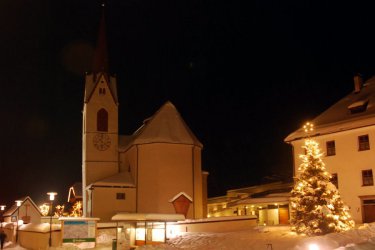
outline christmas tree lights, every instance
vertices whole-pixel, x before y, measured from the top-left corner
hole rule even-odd
[[[291,194],[291,220],[292,230],[298,234],[315,235],[323,235],[328,233],[345,231],[354,227],[354,223],[349,213],[349,209],[342,201],[339,193],[334,184],[330,181],[331,175],[326,171],[324,162],[322,161],[323,154],[320,150],[319,145],[316,141],[308,136],[305,140],[304,144],[305,154],[300,155],[302,162],[298,170],[300,172],[299,176],[295,177],[295,184]],[[313,130],[313,125],[310,123],[304,126],[304,130],[308,133]]]

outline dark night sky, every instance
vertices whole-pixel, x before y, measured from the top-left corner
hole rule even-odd
[[[106,11],[110,69],[117,75],[120,105],[120,134],[131,134],[167,100],[172,101],[192,130],[204,145],[202,167],[210,173],[208,182],[209,196],[224,195],[225,190],[258,184],[267,180],[266,176],[292,177],[292,148],[283,142],[284,137],[353,90],[353,75],[361,72],[366,79],[375,73],[375,52],[373,6],[356,3],[349,4],[344,1],[267,1],[180,0],[176,1],[108,0]],[[93,47],[96,41],[100,14],[100,2],[93,0],[1,0],[0,5],[0,69],[2,93],[0,101],[1,127],[0,169],[1,173],[0,203],[10,204],[19,197],[28,195],[37,202],[47,198],[46,191],[58,191],[60,199],[66,199],[68,187],[81,179],[81,130],[83,99],[84,72],[90,71]]]

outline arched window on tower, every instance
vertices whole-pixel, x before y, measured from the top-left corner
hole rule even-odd
[[[97,112],[97,131],[108,131],[108,112],[103,108]]]

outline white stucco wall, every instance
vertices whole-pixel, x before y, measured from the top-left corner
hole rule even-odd
[[[353,219],[358,223],[362,223],[362,209],[360,196],[368,196],[375,195],[375,186],[362,186],[362,170],[372,169],[374,176],[375,174],[375,126],[371,126],[342,132],[319,136],[314,138],[320,145],[321,150],[325,153],[326,151],[326,142],[334,140],[336,149],[336,155],[332,156],[327,156],[323,158],[327,171],[331,173],[337,173],[338,177],[338,189],[344,202],[350,207]],[[298,167],[300,166],[301,162],[299,155],[304,153],[302,146],[304,142],[303,140],[293,141],[295,172],[298,176]],[[358,151],[358,136],[364,135],[369,134],[370,150],[362,151]]]
[[[118,172],[118,106],[112,95],[105,78],[102,75],[91,95],[90,89],[85,89],[85,93],[86,97],[90,96],[89,102],[84,104],[83,113],[83,119],[82,158],[82,183],[84,188],[96,181],[110,176]],[[97,112],[103,108],[108,112],[108,131],[104,132],[97,131]],[[98,133],[105,133],[110,139],[110,144],[108,149],[104,150],[98,150],[94,145],[94,136]],[[86,216],[88,207],[87,200],[87,192],[83,192],[83,199],[84,213]],[[92,84],[93,84],[93,75],[91,74],[86,75],[86,88]],[[99,93],[99,88],[104,88],[106,93],[107,94],[101,95]],[[116,81],[116,78],[111,77],[111,81]]]
[[[193,158],[191,145],[172,144],[160,143],[138,145],[138,163],[137,194],[138,198],[137,207],[137,212],[142,213],[175,213],[174,206],[168,201],[180,192],[184,192],[195,200],[194,194],[193,171]],[[193,218],[194,204],[191,204],[188,213],[188,218]]]
[[[115,188],[111,187],[109,188],[99,187],[95,187],[92,193],[92,198],[95,205],[92,212],[92,217],[96,217],[100,218],[100,222],[107,222],[111,221],[111,217],[115,214],[119,212],[136,212],[136,188]],[[116,199],[116,193],[125,193],[125,200],[120,199]]]

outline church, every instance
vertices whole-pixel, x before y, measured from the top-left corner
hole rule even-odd
[[[84,91],[82,139],[82,180],[83,212],[85,217],[99,217],[101,222],[111,221],[112,217],[118,213],[141,214],[182,214],[189,219],[205,218],[207,213],[207,172],[202,171],[201,158],[202,144],[189,128],[173,104],[168,101],[157,110],[155,114],[145,120],[140,128],[130,135],[119,135],[119,127],[118,114],[119,104],[116,77],[109,73],[104,11],[100,22],[98,39],[94,55],[92,72],[86,74]]]

